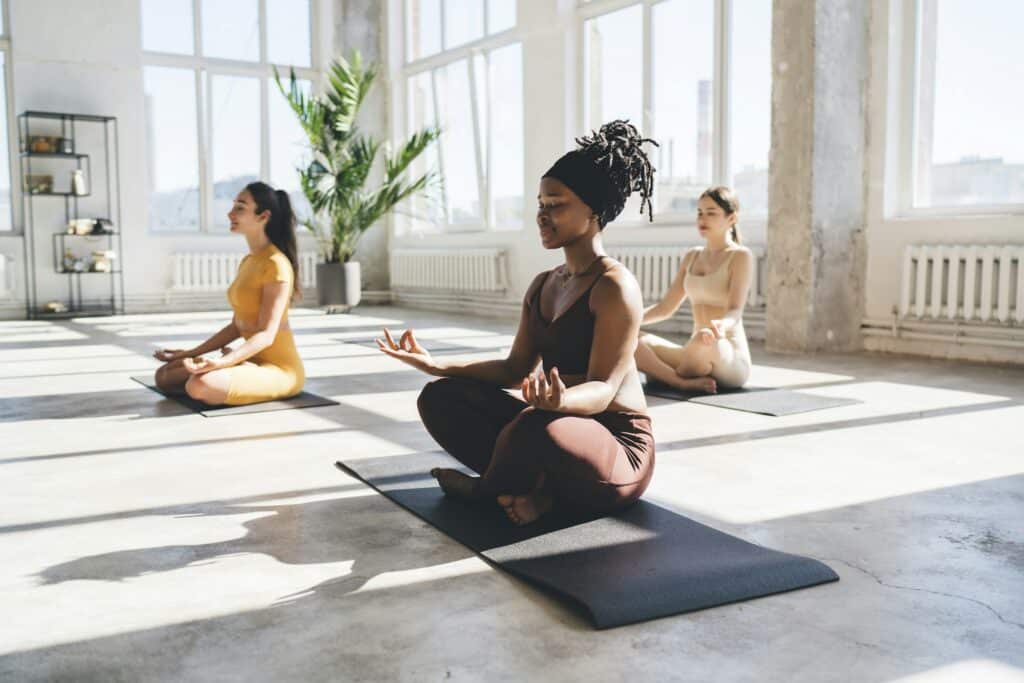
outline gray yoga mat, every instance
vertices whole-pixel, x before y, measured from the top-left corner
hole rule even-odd
[[[858,400],[847,398],[826,396],[784,389],[758,388],[753,387],[736,390],[729,390],[713,395],[684,391],[659,383],[649,382],[643,387],[646,395],[719,407],[772,416],[783,416],[829,408],[862,403]]]
[[[446,498],[428,472],[433,467],[462,467],[443,451],[380,458],[358,459],[335,463],[339,469],[357,478],[501,568],[541,588],[585,614],[596,628],[603,629],[722,605],[839,580],[837,575],[820,561],[761,547],[694,521],[644,499],[617,515],[599,518],[569,518],[552,513],[525,527],[514,526],[497,506],[474,505]]]
[[[151,374],[142,376],[132,376],[131,379],[164,396],[174,400],[196,412],[206,417],[217,417],[282,410],[333,405],[337,405],[337,401],[304,391],[291,398],[237,406],[211,406],[191,398],[186,395],[177,395],[167,394],[157,387]]]

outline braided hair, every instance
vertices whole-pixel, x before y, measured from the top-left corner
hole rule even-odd
[[[630,194],[639,190],[642,199],[639,213],[643,214],[646,205],[649,221],[653,221],[653,211],[651,199],[653,194],[655,170],[642,147],[643,143],[659,144],[652,139],[642,137],[635,126],[627,120],[617,119],[602,125],[598,131],[591,131],[590,135],[578,137],[575,141],[579,147],[578,151],[606,173],[614,191],[601,211],[596,211],[602,228],[621,213]]]

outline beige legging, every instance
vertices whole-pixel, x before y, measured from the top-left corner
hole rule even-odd
[[[728,335],[718,341],[721,360],[713,363],[711,375],[722,388],[741,388],[748,380],[752,364],[749,350],[744,334]],[[653,334],[645,333],[642,339],[662,361],[674,368],[678,367],[683,357],[683,346]]]

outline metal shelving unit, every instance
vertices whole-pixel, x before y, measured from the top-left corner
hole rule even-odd
[[[118,263],[124,263],[121,224],[118,130],[116,117],[38,111],[26,111],[18,116],[20,174],[22,185],[22,205],[25,230],[23,245],[25,262],[26,294],[26,314],[29,319],[60,318],[96,315],[113,315],[124,311],[123,265],[107,271],[77,271],[64,268],[62,259],[68,240],[105,238],[108,249],[114,252]],[[64,230],[52,233],[52,243],[54,271],[67,276],[68,292],[65,312],[53,313],[40,310],[37,292],[36,251],[36,202],[62,197],[64,206],[64,227],[74,218],[82,218],[79,213],[79,198],[89,196],[100,183],[106,193],[106,215],[101,217],[113,222],[115,229],[83,235],[71,234]],[[74,168],[83,171],[90,191],[82,194],[73,192],[31,192],[26,180],[33,174],[33,159],[74,162]],[[101,125],[103,138],[104,172],[102,178],[93,177],[91,155],[79,151],[77,134],[83,125]],[[105,275],[109,280],[109,305],[88,305],[83,302],[82,277]],[[58,122],[60,137],[71,141],[71,152],[33,152],[30,148],[31,135],[53,135]]]

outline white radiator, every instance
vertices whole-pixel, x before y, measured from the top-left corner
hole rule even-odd
[[[172,254],[173,268],[172,291],[183,292],[196,292],[225,290],[232,282],[237,272],[239,264],[246,254],[237,252],[227,253],[180,252]],[[318,258],[317,252],[301,252],[298,254],[300,283],[303,288],[315,288],[315,271]]]
[[[660,300],[668,288],[679,269],[683,256],[691,245],[680,245],[658,246],[608,246],[609,255],[623,264],[634,274],[640,285],[645,303],[652,303]],[[757,245],[748,245],[756,258],[751,286],[747,303],[748,308],[761,307],[764,303],[764,285],[762,278],[766,274],[764,248]]]
[[[913,245],[906,248],[903,261],[899,315],[904,318],[968,321],[1024,323],[1024,245]]]
[[[390,260],[391,282],[393,288],[437,289],[480,292],[504,292],[509,284],[507,251],[497,248],[455,249],[396,249],[392,251]]]
[[[0,253],[0,300],[9,300],[14,299],[16,286],[15,281],[15,275],[14,260],[6,254]]]

